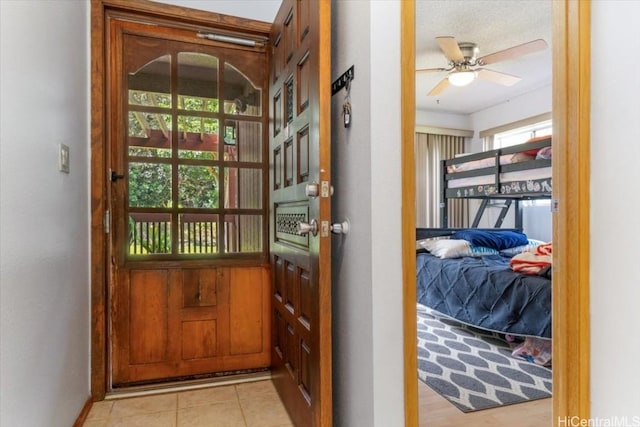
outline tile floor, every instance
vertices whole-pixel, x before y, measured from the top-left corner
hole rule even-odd
[[[242,427],[294,427],[278,396],[271,380],[259,381],[194,390],[116,400],[107,400],[94,403],[83,427]]]

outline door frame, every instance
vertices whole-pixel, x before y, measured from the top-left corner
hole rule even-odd
[[[169,21],[177,26],[200,29],[205,28],[245,34],[268,39],[271,27],[271,23],[252,20],[142,0],[91,0],[90,24],[91,28],[91,155],[90,191],[91,205],[91,353],[91,396],[94,401],[103,400],[109,390],[108,327],[108,316],[110,308],[107,294],[109,267],[108,237],[106,233],[105,218],[108,206],[108,191],[107,170],[109,132],[105,106],[111,99],[106,90],[107,68],[106,47],[109,42],[104,20],[110,11],[135,14],[149,20]]]
[[[552,108],[554,141],[553,150],[553,199],[559,203],[553,215],[553,241],[555,248],[553,256],[553,282],[561,285],[552,287],[553,345],[553,357],[554,363],[552,420],[574,417],[590,419],[590,378],[589,266],[590,146],[590,2],[563,0],[553,2],[553,97]],[[415,127],[415,0],[403,0],[401,6],[401,54],[402,68],[401,81],[402,105],[402,167],[403,305],[405,426],[417,426],[419,422],[417,385],[415,240],[415,168],[414,149]]]

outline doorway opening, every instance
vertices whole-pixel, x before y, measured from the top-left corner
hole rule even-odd
[[[553,281],[563,285],[553,287],[553,336],[563,338],[555,340],[553,351],[554,368],[560,373],[553,378],[553,417],[577,416],[588,418],[589,414],[589,301],[588,297],[589,281],[588,249],[589,245],[589,181],[588,177],[589,141],[589,124],[587,119],[589,108],[589,45],[590,29],[589,22],[590,8],[588,3],[553,2],[554,35],[553,66],[554,94],[553,99],[553,138],[560,142],[554,145],[553,177],[554,181],[553,197],[559,205],[553,219],[554,264],[564,267],[553,272]],[[418,410],[416,364],[416,338],[415,225],[414,137],[415,127],[415,26],[405,24],[402,29],[402,82],[403,104],[402,112],[403,134],[403,241],[405,361],[405,412],[406,426],[418,425]],[[415,23],[415,2],[402,2],[403,22]]]

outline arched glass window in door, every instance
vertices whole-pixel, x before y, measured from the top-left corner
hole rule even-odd
[[[261,254],[265,251],[264,232],[266,211],[263,199],[265,169],[263,139],[262,89],[230,62],[223,58],[198,52],[176,52],[160,56],[127,75],[128,101],[126,106],[127,124],[126,138],[127,190],[126,208],[127,213],[128,255],[133,259],[194,258],[236,256],[243,253]]]

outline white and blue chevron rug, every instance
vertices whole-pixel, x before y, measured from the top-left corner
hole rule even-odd
[[[512,351],[508,343],[497,334],[462,324],[442,315],[420,304],[417,304],[418,368],[419,379],[448,400],[463,412],[469,412],[544,398],[551,397],[551,370],[511,355]]]

